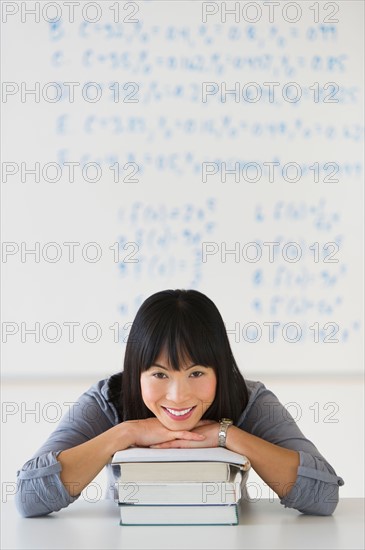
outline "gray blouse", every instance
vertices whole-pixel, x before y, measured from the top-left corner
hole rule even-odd
[[[38,451],[17,473],[16,505],[20,514],[25,517],[45,515],[63,508],[76,500],[79,496],[71,497],[60,478],[61,465],[56,456],[62,451],[83,443],[99,435],[119,423],[117,412],[113,404],[108,401],[108,378],[100,381],[85,392],[63,417],[57,427]],[[331,466],[312,443],[304,436],[287,410],[279,401],[275,395],[260,382],[246,380],[250,400],[235,426],[272,443],[299,452],[300,458],[296,481],[289,493],[279,501],[286,507],[294,508],[303,513],[321,515],[331,515],[337,506],[339,489],[344,483]],[[107,465],[109,485],[106,498],[114,498],[114,482],[111,464]]]

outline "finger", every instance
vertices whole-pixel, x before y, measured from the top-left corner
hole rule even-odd
[[[151,445],[150,448],[164,449],[173,448],[187,448],[194,447],[198,446],[193,441],[183,440],[177,440],[177,439],[170,442],[163,443],[156,445]]]
[[[175,431],[174,434],[176,439],[193,440],[197,440],[199,441],[205,439],[206,437],[205,435],[194,432],[186,431]]]

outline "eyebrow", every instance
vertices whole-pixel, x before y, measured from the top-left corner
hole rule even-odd
[[[151,365],[151,367],[155,366],[161,368],[165,370],[171,370],[166,367],[156,363],[155,363]],[[188,370],[196,366],[202,366],[204,368],[202,365],[197,364],[193,364],[188,367],[182,370]]]

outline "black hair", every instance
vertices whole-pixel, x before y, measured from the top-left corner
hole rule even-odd
[[[126,347],[123,371],[109,378],[109,399],[116,407],[120,421],[143,419],[155,416],[143,403],[140,382],[141,373],[149,369],[162,350],[166,350],[169,363],[174,370],[179,370],[182,362],[189,360],[199,365],[213,367],[217,380],[215,399],[201,418],[218,421],[223,417],[231,418],[235,423],[247,405],[248,399],[247,386],[234,358],[222,318],[216,306],[207,296],[196,290],[166,290],[155,293],[145,300],[140,307],[131,328]]]

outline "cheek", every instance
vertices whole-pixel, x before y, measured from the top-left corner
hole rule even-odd
[[[201,395],[204,400],[208,402],[212,402],[214,400],[216,389],[216,380],[214,379],[209,379],[204,382],[201,387]]]
[[[141,382],[141,390],[142,398],[146,405],[148,403],[152,404],[157,401],[158,401],[159,397],[159,393],[160,393],[154,385],[142,379]]]

